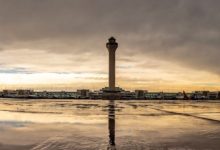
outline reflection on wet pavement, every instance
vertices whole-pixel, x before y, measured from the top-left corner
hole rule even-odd
[[[194,149],[202,150],[209,149],[220,150],[220,101],[204,101],[200,102],[194,101],[127,101],[75,100],[20,100],[0,99],[0,150],[26,150],[33,149],[31,150],[78,149],[107,149],[111,150],[130,149]]]
[[[108,149],[111,150],[117,149],[114,147],[116,146],[115,143],[115,102],[114,100],[110,100],[109,103],[108,119],[108,123],[109,135],[109,145]]]

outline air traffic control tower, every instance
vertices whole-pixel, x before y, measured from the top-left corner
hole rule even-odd
[[[109,54],[109,90],[111,91],[115,91],[115,54],[116,50],[118,47],[118,43],[117,43],[115,38],[114,37],[110,37],[112,38],[109,38],[108,43],[106,43],[106,46],[108,50]]]
[[[108,42],[106,44],[106,48],[108,49],[109,55],[109,84],[108,88],[104,91],[105,93],[103,95],[103,99],[120,99],[120,91],[115,86],[115,65],[116,67],[115,63],[116,59],[115,58],[116,50],[118,47],[118,43],[117,43],[115,38],[114,37],[110,37],[108,40]]]

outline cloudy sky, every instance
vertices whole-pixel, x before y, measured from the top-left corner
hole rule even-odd
[[[180,91],[184,90],[188,91],[199,90],[220,90],[220,0],[103,0],[0,0],[0,89],[14,88],[50,89],[55,90],[85,88],[98,89],[107,85],[108,73],[108,52],[105,46],[106,41],[110,36],[114,36],[120,45],[117,51],[117,85],[123,88],[131,90],[136,89],[147,89],[151,91]]]

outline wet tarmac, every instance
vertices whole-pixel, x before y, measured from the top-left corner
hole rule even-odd
[[[148,101],[144,100],[134,101],[113,101],[91,100],[30,100],[8,99],[0,99],[0,150],[89,150],[87,149],[98,150],[106,149],[113,150],[143,150],[141,149],[152,150],[156,149],[163,150],[220,150],[220,101]]]

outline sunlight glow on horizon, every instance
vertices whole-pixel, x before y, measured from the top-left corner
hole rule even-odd
[[[24,88],[42,90],[75,90],[79,88],[86,88],[96,90],[107,86],[108,78],[108,58],[105,48],[105,56],[102,56],[97,59],[91,59],[90,54],[82,55],[84,57],[89,57],[83,61],[77,61],[79,56],[63,54],[52,54],[42,50],[35,50],[25,49],[17,51],[18,50],[10,50],[1,52],[3,57],[0,61],[2,64],[6,63],[7,65],[2,65],[0,76],[0,89],[9,89]],[[188,68],[175,63],[157,59],[149,56],[149,57],[138,55],[132,58],[120,56],[120,50],[116,62],[116,85],[125,89],[131,90],[138,89],[145,89],[151,91],[176,91],[213,90],[220,90],[220,78],[218,75],[205,71]]]

